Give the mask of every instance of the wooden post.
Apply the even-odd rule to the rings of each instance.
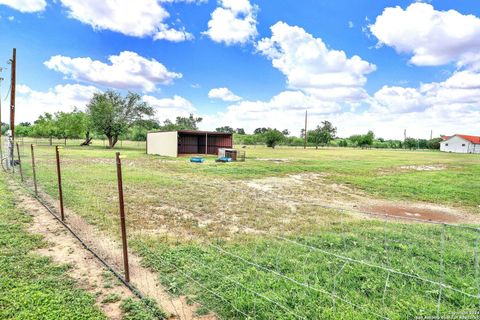
[[[37,182],[36,175],[35,159],[34,152],[34,146],[35,145],[31,144],[31,149],[32,167],[33,178],[34,186],[35,196],[38,196]]]
[[[56,160],[57,170],[58,186],[59,194],[60,206],[61,220],[64,221],[65,219],[64,214],[63,195],[62,184],[61,173],[60,162],[59,147],[58,144],[55,148],[56,152]]]
[[[130,282],[129,268],[128,257],[127,237],[126,232],[125,217],[124,202],[123,187],[122,168],[120,154],[118,151],[116,154],[117,176],[119,203],[120,219],[122,240],[123,252],[124,267],[125,275],[125,281]]]
[[[21,159],[19,147],[18,141],[16,144],[18,160],[20,176],[21,178],[21,182],[24,182],[23,170],[22,169]]]
[[[207,157],[208,153],[208,133],[206,133],[205,136],[206,139],[205,144],[205,154]]]

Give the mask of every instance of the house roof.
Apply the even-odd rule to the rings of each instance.
[[[468,141],[474,144],[480,144],[480,136],[465,135],[459,134],[455,134],[455,135],[448,137],[444,136],[444,141],[448,140],[456,136]]]

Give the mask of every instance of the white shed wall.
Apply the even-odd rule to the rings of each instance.
[[[176,157],[178,156],[178,132],[155,132],[147,134],[147,153],[149,154],[165,156]]]
[[[440,143],[440,150],[445,152],[462,153],[480,153],[480,145],[476,145],[464,139],[457,136],[455,136],[447,140]]]

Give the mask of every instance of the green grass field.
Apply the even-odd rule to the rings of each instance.
[[[394,221],[347,213],[323,207],[318,204],[368,202],[373,199],[445,205],[475,215],[479,214],[480,158],[476,155],[445,154],[440,152],[340,149],[307,150],[290,148],[267,149],[259,146],[246,148],[247,161],[243,163],[216,164],[210,156],[205,164],[195,165],[188,162],[188,158],[173,159],[146,155],[138,144],[124,142],[118,150],[124,155],[123,166],[130,246],[144,258],[145,264],[157,271],[162,282],[173,294],[186,294],[205,305],[198,312],[212,311],[225,318],[284,319],[375,319],[379,318],[406,319],[421,315],[432,316],[473,310],[479,303],[478,246],[479,231],[448,226]],[[118,214],[114,152],[98,145],[87,148],[69,147],[61,150],[65,202],[66,206],[113,236],[118,237]],[[37,174],[41,190],[56,199],[57,195],[53,148],[37,147]],[[30,161],[23,161],[25,173],[31,179]],[[29,160],[29,148],[23,147],[22,156]]]
[[[45,245],[40,237],[29,234],[24,230],[30,221],[30,217],[16,209],[13,195],[6,187],[4,176],[0,175],[0,305],[0,319],[105,319],[101,311],[94,306],[95,301],[94,297],[75,287],[75,283],[65,275],[68,266],[64,265],[60,266],[52,264],[49,259],[32,253],[32,251]]]

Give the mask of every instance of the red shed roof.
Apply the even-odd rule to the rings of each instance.
[[[443,136],[441,137],[445,140],[447,140],[455,136],[457,136],[474,144],[480,144],[480,136],[464,135],[460,134],[456,134],[452,136]]]
[[[220,132],[212,131],[207,131],[189,130],[178,130],[178,133],[184,134],[197,135],[206,135],[204,134],[213,135],[226,135],[230,136],[233,134],[231,133]]]
[[[206,135],[204,134],[213,135],[227,136],[231,136],[234,134],[230,133],[220,132],[212,131],[208,131],[188,130],[184,130],[166,131],[159,130],[155,131],[150,131],[149,133],[169,132],[178,132],[179,134],[198,135]]]

